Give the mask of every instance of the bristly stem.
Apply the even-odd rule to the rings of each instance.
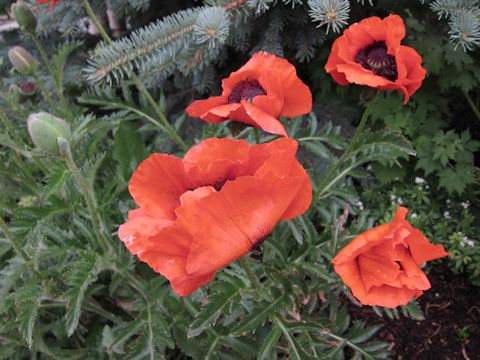
[[[255,274],[251,268],[250,265],[247,255],[240,258],[239,257],[239,262],[245,271],[250,281],[253,285],[254,287],[258,289],[262,287],[262,286],[260,282]]]
[[[178,134],[177,132],[170,123],[160,107],[150,94],[144,85],[136,75],[132,74],[132,78],[137,88],[144,96],[152,107],[167,132],[170,136],[183,150],[187,150],[188,146]],[[112,41],[108,34],[98,19],[90,5],[88,0],[82,0],[82,4],[86,11],[88,15],[92,20],[99,31],[100,34],[105,43],[110,44]]]
[[[53,80],[54,85],[65,115],[69,120],[73,120],[73,116],[64,96],[62,84],[59,83],[52,64],[50,61],[45,49],[43,45],[36,34],[31,34],[31,35],[36,46]],[[47,92],[45,88],[45,94]],[[37,76],[36,80],[39,78]]]
[[[259,133],[258,128],[254,127],[253,130],[254,128],[254,133],[256,144],[260,144],[261,143],[260,138],[260,137]]]
[[[104,225],[99,213],[94,191],[93,184],[85,179],[80,170],[77,166],[72,156],[69,144],[67,142],[61,153],[69,169],[73,175],[86,202],[88,211],[93,225],[93,229],[102,249],[106,252],[111,251],[111,245],[105,234]]]
[[[478,120],[480,120],[480,111],[477,107],[475,103],[469,94],[468,91],[464,91],[463,93],[468,103]]]
[[[378,97],[378,91],[373,99],[368,103],[353,136],[345,150],[341,156],[333,166],[329,168],[329,169],[318,189],[317,199],[319,199],[339,180],[349,171],[342,171],[340,176],[335,176],[343,163],[351,154],[357,145],[357,143],[364,132],[363,131],[370,116],[373,110],[375,104]]]

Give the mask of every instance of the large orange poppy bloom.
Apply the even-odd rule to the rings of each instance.
[[[397,15],[390,15],[382,20],[378,17],[370,17],[353,24],[344,31],[343,35],[337,38],[334,43],[325,68],[339,84],[344,86],[350,83],[365,85],[382,90],[398,90],[404,94],[404,103],[408,102],[410,96],[417,91],[426,75],[426,71],[422,66],[422,57],[412,48],[400,44],[406,33],[403,19]]]
[[[242,140],[212,138],[204,141],[190,149],[182,159],[164,154],[154,154],[140,164],[130,180],[129,190],[139,208],[129,212],[128,221],[119,227],[119,236],[131,253],[168,279],[177,295],[186,296],[211,280],[216,271],[247,253],[265,240],[279,221],[295,218],[305,212],[311,204],[312,190],[309,176],[295,157],[298,143],[290,138],[281,138],[268,144],[250,145]]]
[[[358,300],[365,305],[376,305],[392,308],[406,304],[414,297],[418,297],[431,286],[424,272],[420,269],[419,265],[427,261],[443,257],[448,255],[442,245],[434,245],[429,242],[420,231],[412,227],[405,218],[408,210],[399,206],[392,223],[378,226],[359,235],[336,255],[332,262],[336,271]]]
[[[265,52],[259,52],[254,54],[248,62],[238,70],[222,81],[223,92],[221,96],[214,96],[204,100],[196,100],[185,109],[189,116],[200,118],[211,123],[218,123],[228,120],[235,120],[259,128],[270,133],[286,136],[286,131],[282,123],[277,119],[279,116],[292,117],[308,113],[312,110],[312,95],[309,89],[297,76],[295,67],[286,60]]]

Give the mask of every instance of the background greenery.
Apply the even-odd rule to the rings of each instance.
[[[351,321],[346,304],[354,300],[332,269],[330,258],[359,232],[390,219],[398,203],[411,208],[410,221],[436,243],[443,243],[451,254],[448,263],[454,271],[467,273],[473,283],[480,284],[480,261],[478,235],[478,161],[480,110],[477,2],[460,1],[378,1],[368,2],[283,0],[205,1],[204,7],[190,1],[163,2],[126,0],[90,2],[112,38],[124,35],[118,43],[95,47],[101,37],[86,17],[83,1],[61,1],[50,14],[45,6],[32,5],[38,18],[37,35],[47,54],[43,59],[32,35],[18,30],[0,33],[0,118],[3,127],[0,136],[0,314],[0,355],[4,358],[170,358],[221,359],[286,358],[387,358],[387,344],[372,339],[380,327]],[[226,124],[215,126],[185,117],[184,108],[195,98],[219,93],[220,80],[240,66],[257,50],[268,50],[294,62],[302,79],[313,89],[315,101],[313,114],[286,122],[289,134],[301,143],[299,158],[312,176],[316,199],[307,215],[279,225],[262,248],[248,259],[263,287],[257,290],[237,262],[220,271],[213,282],[186,299],[172,293],[167,281],[129,255],[115,233],[134,204],[127,190],[128,180],[139,163],[153,151],[183,156],[184,148],[211,136],[245,138],[254,143],[253,131]],[[395,11],[404,18],[408,29],[405,43],[421,53],[428,75],[422,87],[405,107],[397,93],[380,93],[372,109],[367,131],[359,142],[345,151],[372,91],[357,86],[339,87],[323,70],[332,42],[345,25],[373,15],[384,16]],[[66,119],[72,131],[70,156],[46,156],[35,149],[27,133],[27,115],[44,110]],[[40,62],[34,76],[23,76],[12,70],[6,54],[13,45],[25,46]],[[152,51],[111,67],[110,76],[99,77],[96,71],[150,44]],[[414,301],[396,312],[421,320],[421,311]],[[20,94],[17,87],[26,82],[34,83],[38,91],[31,97]],[[471,27],[463,42],[451,31],[461,25]],[[324,18],[330,6],[337,10],[344,23]],[[105,15],[108,9],[114,12],[118,27]],[[455,23],[460,12],[471,21]],[[99,245],[103,237],[112,249],[105,250]],[[205,29],[216,29],[215,36],[206,38]],[[86,204],[94,197],[94,212]],[[0,1],[5,12],[10,2]],[[155,26],[142,27],[161,18]],[[100,233],[96,232],[95,221],[100,222]],[[262,142],[273,138],[264,134]]]

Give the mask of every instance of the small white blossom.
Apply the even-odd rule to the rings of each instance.
[[[462,246],[466,246],[467,245],[471,247],[474,247],[475,245],[475,240],[471,239],[466,236],[465,236],[460,243]]]
[[[364,210],[364,205],[362,201],[360,200],[359,199],[356,203],[356,205],[360,210]]]
[[[449,219],[451,219],[451,215],[449,211],[445,211],[443,214],[444,218]]]
[[[410,215],[411,219],[415,219],[418,218],[418,214],[417,213],[413,213]]]
[[[470,203],[467,199],[467,201],[461,203],[461,205],[462,205],[464,209],[468,209],[470,205]]]
[[[418,184],[422,184],[426,182],[424,178],[418,177],[415,178],[415,183]]]
[[[402,205],[404,204],[404,200],[402,198],[398,198],[398,202],[401,206]]]

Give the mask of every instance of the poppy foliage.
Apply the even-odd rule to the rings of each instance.
[[[402,18],[397,15],[390,15],[382,20],[378,17],[370,17],[352,25],[344,31],[343,35],[337,38],[334,43],[325,68],[327,72],[331,74],[335,81],[341,85],[352,83],[369,86],[381,90],[397,90],[404,94],[404,103],[407,103],[411,95],[419,89],[426,75],[426,71],[422,66],[422,57],[412,48],[400,44],[406,33],[405,26]]]
[[[286,60],[265,52],[259,52],[254,54],[246,64],[222,81],[222,96],[213,96],[207,99],[194,101],[186,110],[189,116],[199,118],[211,123],[218,123],[228,120],[234,120],[263,130],[270,133],[286,136],[287,135],[284,125],[278,120],[278,116],[293,117],[309,113],[312,108],[312,95],[309,89],[297,76],[295,67]]]
[[[405,207],[399,207],[391,224],[384,224],[368,230],[358,236],[338,253],[332,262],[336,271],[358,300],[365,305],[374,305],[392,308],[408,303],[413,297],[418,297],[431,286],[425,274],[419,266],[424,262],[440,258],[448,255],[442,245],[432,245],[419,230],[412,227],[405,218],[408,211]]]
[[[49,6],[48,12],[50,12],[55,6],[59,1],[60,0],[36,0],[37,3],[50,3],[50,8]]]
[[[281,138],[267,144],[251,145],[242,140],[210,138],[191,148],[182,159],[164,154],[154,154],[141,163],[130,180],[129,190],[139,208],[129,212],[128,221],[119,227],[119,237],[131,252],[169,280],[175,292],[182,296],[186,296],[211,280],[216,271],[242,256],[265,241],[279,221],[292,219],[302,214],[309,208],[313,196],[309,176],[295,157],[298,143],[290,138]]]

